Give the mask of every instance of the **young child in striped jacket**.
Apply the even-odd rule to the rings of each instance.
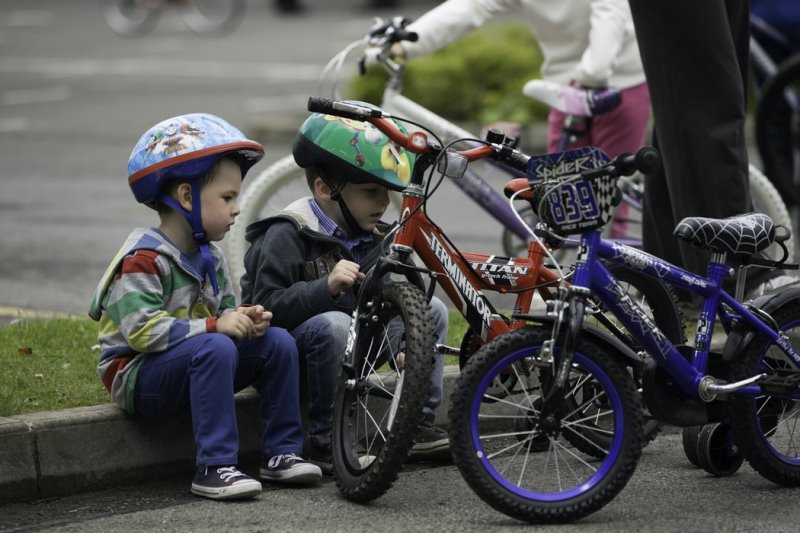
[[[225,257],[215,242],[223,238],[239,213],[237,200],[244,174],[263,156],[263,146],[248,139],[230,123],[210,114],[190,114],[167,119],[150,128],[135,146],[128,163],[128,181],[136,200],[156,210],[161,223],[156,227],[134,229],[108,267],[93,297],[89,315],[99,321],[101,353],[97,371],[115,403],[129,413],[146,416],[171,416],[188,409],[191,413],[196,452],[197,471],[190,490],[196,494],[218,500],[258,496],[262,483],[242,473],[237,467],[239,443],[234,394],[251,384],[261,393],[262,441],[263,462],[259,476],[264,480],[299,484],[316,483],[322,478],[320,469],[301,458],[303,434],[299,403],[298,354],[294,340],[285,329],[269,327],[272,314],[259,305],[237,307]]]

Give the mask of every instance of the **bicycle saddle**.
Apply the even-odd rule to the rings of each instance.
[[[717,219],[701,217],[687,217],[680,221],[673,232],[675,236],[701,248],[713,251],[737,255],[752,255],[763,250],[775,241],[776,236],[775,225],[770,217],[761,213],[750,213],[722,219]]]

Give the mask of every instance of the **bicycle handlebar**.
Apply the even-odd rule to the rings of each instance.
[[[308,110],[312,112],[323,113],[356,120],[363,121],[372,118],[381,118],[387,115],[380,110],[348,102],[320,97],[310,96],[308,102]]]
[[[658,152],[654,147],[646,146],[638,150],[635,154],[625,153],[621,154],[615,158],[608,164],[598,168],[582,172],[583,177],[588,178],[610,174],[619,177],[632,175],[638,171],[646,174],[655,170],[660,163],[660,156]]]
[[[404,133],[389,119],[392,115],[368,106],[343,101],[311,96],[308,101],[308,111],[323,113],[361,121],[368,121],[399,145],[417,154],[440,152],[444,149],[437,143],[428,142],[427,134],[419,131],[408,134]],[[655,170],[660,163],[660,156],[655,148],[647,146],[640,149],[634,154],[625,153],[616,157],[607,165],[584,172],[583,176],[588,178],[594,176],[606,175],[610,173],[616,176],[629,176],[638,171],[646,174]],[[472,161],[488,157],[493,157],[501,160],[520,170],[526,170],[530,157],[504,143],[502,134],[496,131],[490,131],[484,144],[476,147],[454,152],[468,161]]]
[[[418,40],[418,34],[404,29],[411,21],[411,19],[398,16],[390,19],[389,22],[384,23],[380,19],[375,27],[370,29],[367,35],[374,41],[373,44],[377,46],[394,43],[402,41],[408,41],[413,42]]]
[[[389,137],[395,143],[416,154],[437,153],[443,152],[443,147],[437,143],[428,141],[428,135],[421,131],[415,131],[410,134],[403,133],[390,119],[391,115],[380,110],[367,106],[343,101],[311,96],[308,101],[308,108],[310,112],[324,113],[350,119],[369,122]],[[526,170],[529,156],[501,142],[493,142],[493,139],[477,147],[458,151],[448,151],[448,156],[454,153],[468,161],[472,161],[488,157],[494,157],[504,161],[521,170]]]

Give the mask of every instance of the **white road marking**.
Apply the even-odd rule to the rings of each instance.
[[[301,65],[281,63],[264,63],[220,61],[176,61],[147,58],[108,59],[29,58],[0,57],[0,74],[36,74],[65,77],[110,76],[130,76],[139,77],[149,83],[145,76],[210,78],[239,79],[260,79],[267,82],[314,81],[318,79],[323,65]]]
[[[0,27],[48,27],[52,25],[54,18],[54,12],[45,10],[15,10],[10,12],[5,16],[0,18]]]
[[[287,107],[287,103],[291,100],[296,100],[298,105],[302,108],[304,108],[308,99],[308,95],[296,95],[292,96],[280,95],[282,96],[267,97],[249,98],[244,100],[244,110],[251,113],[261,113],[279,111],[284,111]]]
[[[15,105],[64,101],[68,100],[72,94],[71,89],[65,85],[56,85],[58,86],[32,89],[6,90],[0,96],[0,105]]]
[[[0,118],[0,133],[10,133],[15,132],[28,130],[30,125],[28,119],[21,117],[14,117],[10,118]]]

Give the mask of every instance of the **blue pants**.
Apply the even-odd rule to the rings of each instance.
[[[331,311],[317,315],[302,323],[291,331],[291,335],[296,339],[299,352],[306,360],[309,397],[309,439],[314,446],[322,448],[330,444],[331,440],[330,432],[332,425],[334,395],[345,349],[351,318],[349,314],[338,311]],[[425,418],[432,420],[435,416],[435,410],[442,402],[444,358],[443,354],[436,354],[428,398],[424,407]],[[445,343],[447,338],[448,310],[445,304],[434,296],[431,301],[431,316],[437,343]],[[398,336],[403,332],[398,329]]]
[[[196,464],[204,466],[235,465],[238,461],[239,442],[234,393],[252,384],[261,395],[260,415],[263,423],[262,450],[265,458],[287,453],[302,453],[303,436],[299,405],[299,368],[296,344],[285,329],[270,327],[264,336],[238,342],[225,335],[217,333],[203,334],[190,338],[171,349],[146,357],[139,368],[134,389],[134,407],[137,414],[156,417],[174,415],[189,408],[191,414],[196,450]]]

